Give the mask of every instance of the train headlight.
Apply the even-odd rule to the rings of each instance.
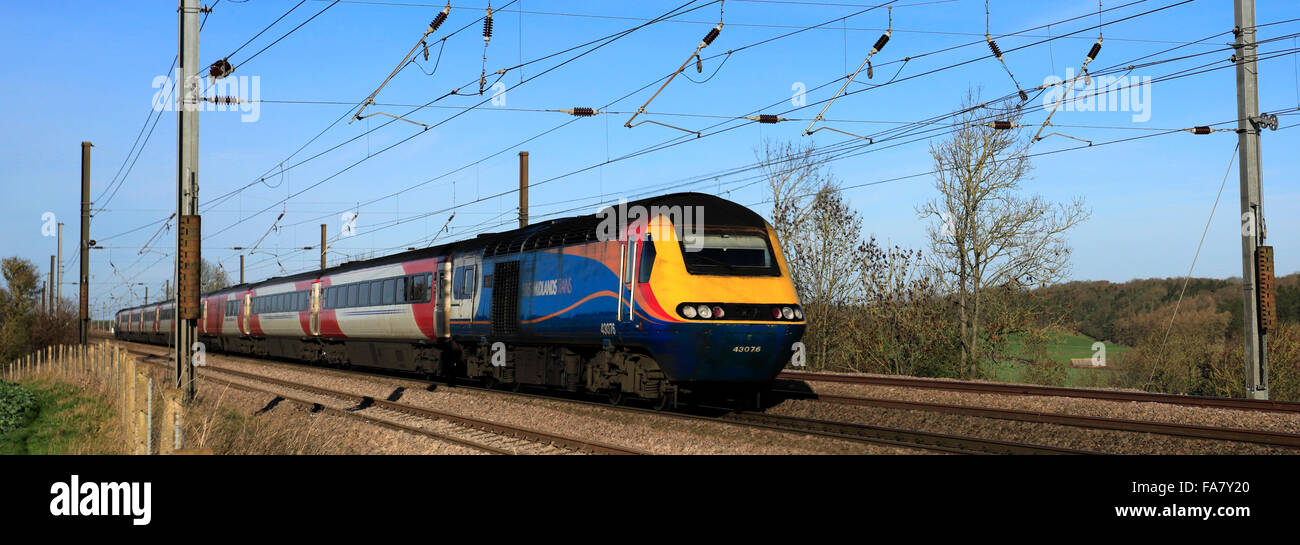
[[[697,312],[695,307],[688,305],[683,305],[680,310],[681,315],[689,319],[693,319],[697,316]]]
[[[723,318],[725,316],[725,312],[722,307],[718,306],[712,306],[712,313],[714,318],[719,319]]]
[[[794,309],[794,315],[796,319],[801,320],[804,318],[804,314],[802,310],[800,308],[796,307]]]
[[[793,310],[789,307],[782,307],[782,314],[783,318],[787,319],[794,319],[794,314]]]
[[[698,305],[697,310],[698,314],[701,318],[708,319],[712,318],[713,316],[712,310],[706,305]]]

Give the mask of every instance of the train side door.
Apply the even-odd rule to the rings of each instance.
[[[322,292],[319,280],[312,284],[310,295],[309,309],[310,315],[309,321],[310,335],[315,336],[320,336],[320,320],[319,316],[321,308],[321,294]]]
[[[620,264],[621,262],[619,291],[620,297],[618,322],[629,322],[633,321],[636,303],[635,294],[638,249],[638,242],[630,233],[628,239],[620,244],[621,250]]]
[[[447,271],[450,278],[448,289],[450,302],[451,320],[469,322],[473,320],[478,306],[481,280],[481,256],[477,254],[464,254],[456,258]]]
[[[250,328],[251,298],[251,291],[244,294],[239,323],[240,333],[246,335],[250,334],[251,328]]]
[[[201,312],[198,330],[199,334],[207,334],[208,316],[208,301],[206,298],[201,301]]]
[[[450,323],[452,298],[453,268],[451,259],[446,259],[439,263],[436,279],[435,334],[438,338],[450,338]]]

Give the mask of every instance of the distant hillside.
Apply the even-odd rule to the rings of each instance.
[[[1034,290],[1034,294],[1042,297],[1048,309],[1066,317],[1066,324],[1091,337],[1121,343],[1118,325],[1121,320],[1157,310],[1177,302],[1183,282],[1181,278],[1138,279],[1120,283],[1105,281],[1076,281]],[[1216,312],[1227,312],[1231,316],[1222,334],[1226,336],[1240,330],[1242,309],[1240,278],[1222,279],[1193,278],[1188,282],[1183,303],[1203,295],[1212,299]],[[1300,272],[1278,278],[1277,304],[1279,322],[1300,322]]]

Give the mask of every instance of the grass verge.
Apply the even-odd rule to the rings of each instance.
[[[33,417],[24,424],[0,436],[0,454],[116,454],[121,452],[120,426],[116,424],[116,411],[98,392],[67,383],[44,380],[23,381],[22,386],[35,397],[37,408]]]

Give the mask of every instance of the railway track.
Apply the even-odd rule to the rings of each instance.
[[[556,454],[580,452],[598,454],[646,454],[639,450],[513,426],[415,406],[394,401],[298,383],[220,367],[204,366],[200,378],[236,388],[274,395],[280,398],[309,407],[315,412],[323,412],[360,420],[392,429],[423,435],[475,449],[496,454]],[[283,389],[295,390],[356,404],[348,409],[333,408],[290,394],[283,393]],[[213,373],[244,380],[275,385],[282,390],[275,391],[212,376]],[[431,424],[432,428],[414,426],[400,421],[412,418]],[[158,354],[131,349],[130,352],[150,358],[161,358]],[[359,411],[370,411],[373,415],[363,414]]]
[[[1300,449],[1300,434],[1185,424],[1039,412],[1015,409],[996,408],[877,398],[808,393],[789,390],[773,390],[791,398],[830,403],[890,409],[916,410],[956,415],[1070,426],[1083,428],[1157,434],[1180,437],[1250,443],[1294,449]]]
[[[504,396],[566,402],[631,413],[687,420],[720,423],[764,430],[815,436],[857,443],[881,445],[956,454],[1102,454],[1093,451],[912,430],[745,411],[733,411],[727,408],[705,407],[710,414],[698,414],[658,411],[646,408],[610,404],[559,396],[500,390],[468,385],[457,386]],[[205,373],[212,371],[273,383],[314,393],[319,388],[210,365],[204,368]],[[361,371],[340,372],[351,377],[358,375],[380,377],[392,380],[395,376]],[[369,399],[378,406],[386,402],[358,395],[334,392],[333,397],[343,396],[353,399]],[[260,360],[255,360],[261,365],[290,365]],[[296,369],[322,370],[320,368],[292,365]],[[430,381],[403,377],[401,378],[431,385]],[[159,355],[133,349],[136,353],[159,357]]]
[[[845,383],[852,384],[943,390],[964,392],[1080,398],[1128,402],[1162,403],[1207,408],[1216,408],[1271,412],[1300,413],[1300,402],[1294,402],[1184,395],[1046,386],[941,380],[909,377],[894,377],[851,375],[837,375],[796,371],[784,371],[777,376],[777,380]]]
[[[959,454],[1104,454],[1099,452],[1084,450],[938,433],[772,414],[740,411],[728,414],[719,418],[725,421],[732,421],[749,426],[782,431],[812,434],[854,441],[860,441]]]

